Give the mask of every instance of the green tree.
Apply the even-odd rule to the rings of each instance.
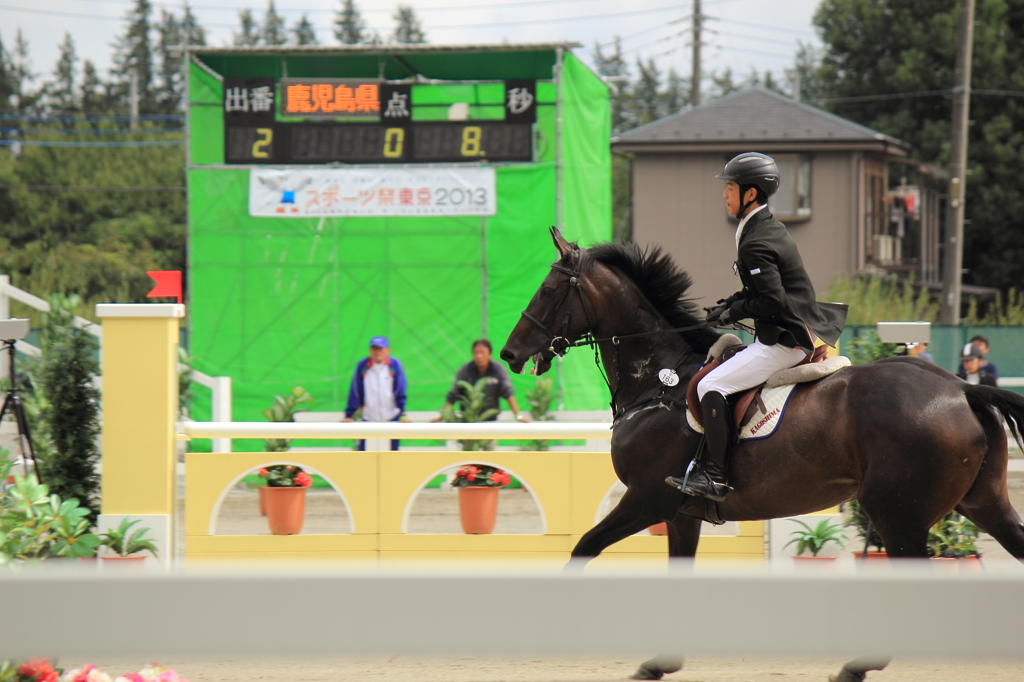
[[[64,39],[59,48],[59,56],[54,69],[53,78],[45,87],[45,99],[48,109],[60,113],[71,113],[77,110],[77,95],[75,89],[75,77],[77,57],[73,40],[69,32],[65,32]]]
[[[743,87],[735,82],[734,75],[730,67],[726,67],[721,73],[715,72],[711,74],[711,78],[713,86],[708,100],[720,98],[741,90]]]
[[[99,456],[95,441],[99,433],[99,411],[100,395],[93,382],[99,371],[98,363],[93,358],[99,347],[89,333],[69,325],[63,328],[46,350],[42,364],[41,385],[49,403],[44,415],[52,448],[48,457],[40,460],[40,475],[53,493],[66,500],[77,499],[80,505],[90,510],[90,525],[95,522],[99,512],[99,478],[95,469]]]
[[[81,110],[86,113],[99,113],[105,109],[106,100],[103,90],[103,84],[92,62],[87,59],[83,61],[82,76],[78,99]]]
[[[299,23],[292,29],[293,36],[293,40],[296,45],[318,45],[314,27],[308,19],[305,13],[301,16]]]
[[[33,111],[39,98],[39,93],[31,91],[31,85],[38,75],[33,71],[29,57],[29,46],[20,28],[16,32],[14,53],[10,60],[15,104],[15,110],[24,113]]]
[[[268,46],[282,45],[287,42],[287,32],[285,19],[276,12],[274,0],[269,0],[268,5],[260,31],[260,43]]]
[[[8,113],[13,111],[14,105],[12,98],[17,93],[16,79],[14,65],[11,58],[3,44],[2,38],[0,38],[0,113]]]
[[[646,64],[637,57],[638,77],[631,94],[632,123],[637,126],[646,124],[661,117],[662,113],[661,76],[653,59],[649,59]]]
[[[128,25],[124,34],[115,41],[115,52],[111,73],[115,78],[117,95],[123,110],[129,109],[130,82],[133,74],[137,77],[140,111],[154,111],[156,101],[152,91],[153,75],[153,50],[150,38],[151,23],[150,18],[152,8],[149,0],[135,0],[135,5],[127,14]]]
[[[948,161],[951,109],[948,95],[953,82],[958,4],[945,0],[824,0],[813,18],[824,43],[817,83],[831,111],[910,143],[916,159],[944,167]],[[1020,180],[1020,159],[1024,157],[1024,99],[1006,94],[1024,92],[1024,3],[1020,0],[977,0],[972,65],[971,125],[969,129],[966,210],[970,222],[965,231],[964,258],[966,283],[995,286],[1005,290],[1024,279],[1024,233],[1016,227],[1024,204],[1024,187]],[[835,98],[865,98],[841,101]]]
[[[364,30],[365,26],[354,0],[342,0],[342,7],[336,14],[334,22],[334,35],[341,44],[355,45],[363,42],[365,38]]]
[[[412,6],[408,6],[398,5],[395,14],[391,16],[396,21],[396,26],[391,38],[391,42],[403,44],[419,44],[426,43],[426,34],[422,29],[421,22],[416,15]]]
[[[595,44],[593,56],[593,60],[597,73],[608,81],[610,90],[612,125],[612,134],[616,135],[632,127],[629,115],[630,91],[629,80],[630,76],[628,64],[622,56],[621,40],[617,35],[613,42],[613,47],[607,54],[602,51],[600,44]]]
[[[240,31],[233,36],[233,44],[236,46],[255,46],[259,44],[260,38],[259,29],[250,9],[244,9],[239,13]]]

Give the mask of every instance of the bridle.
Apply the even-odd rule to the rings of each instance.
[[[558,309],[565,305],[564,315],[562,319],[561,333],[557,334],[551,330],[541,321],[524,309],[520,315],[536,326],[546,335],[552,339],[549,345],[549,351],[559,357],[564,357],[570,348],[585,345],[596,345],[592,333],[593,323],[585,297],[583,293],[580,277],[586,257],[586,248],[580,248],[575,268],[571,269],[564,266],[559,262],[551,263],[551,268],[569,275],[569,285],[562,297],[554,309],[557,313]],[[567,337],[568,329],[572,308],[570,300],[574,291],[578,292],[581,305],[587,320],[588,330],[581,339],[574,343],[569,341]]]
[[[533,324],[551,339],[548,351],[561,358],[573,347],[589,346],[593,347],[595,363],[611,393],[613,414],[620,414],[615,401],[617,390],[613,389],[601,363],[598,344],[605,341],[611,341],[613,360],[617,374],[621,376],[618,347],[623,339],[648,336],[667,333],[676,333],[710,327],[707,323],[669,329],[664,329],[598,339],[593,336],[593,322],[582,287],[580,279],[587,253],[585,248],[580,247],[578,251],[579,255],[575,267],[571,269],[558,262],[549,265],[552,269],[569,275],[569,285],[554,309],[556,313],[565,304],[560,333],[555,333],[546,325],[526,310],[521,311],[521,316]],[[576,342],[570,342],[567,337],[572,308],[571,301],[573,291],[578,292],[581,305],[587,320],[587,330]],[[733,328],[741,328],[749,332],[755,331],[745,325],[734,323]],[[631,407],[647,402],[652,398],[647,398],[636,403]],[[688,353],[680,360],[680,364],[693,353]],[[663,391],[653,398],[663,397]]]

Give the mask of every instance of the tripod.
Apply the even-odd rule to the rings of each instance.
[[[35,472],[37,481],[41,481],[38,464],[33,448],[28,424],[19,392],[16,378],[15,361],[15,340],[4,340],[3,343],[8,353],[9,359],[8,365],[9,371],[10,386],[6,393],[0,412],[0,422],[10,408],[13,412],[17,426],[23,464],[25,469],[25,475],[29,476],[29,460]]]

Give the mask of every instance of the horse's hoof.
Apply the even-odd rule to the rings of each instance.
[[[678,672],[683,666],[683,661],[681,657],[662,656],[658,656],[641,664],[641,665],[630,679],[643,680],[661,680],[664,674]]]

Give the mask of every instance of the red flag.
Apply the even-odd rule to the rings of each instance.
[[[156,286],[147,294],[147,297],[176,297],[179,304],[182,303],[182,271],[147,271],[147,274],[156,282]]]

